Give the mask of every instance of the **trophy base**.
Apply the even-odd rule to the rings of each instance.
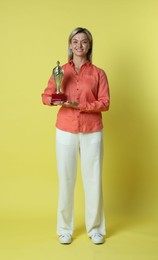
[[[57,93],[59,94],[56,93],[54,94],[52,94],[52,102],[61,101],[62,102],[66,102],[67,100],[66,96],[62,93]]]

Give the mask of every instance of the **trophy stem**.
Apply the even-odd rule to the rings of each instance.
[[[61,88],[60,83],[59,85],[57,81],[56,83],[56,94],[62,93],[61,92]]]

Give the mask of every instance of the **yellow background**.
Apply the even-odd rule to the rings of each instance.
[[[88,0],[73,1],[39,0],[0,0],[0,161],[0,259],[24,260],[33,259],[33,260],[66,259],[157,259],[158,209],[157,201],[158,193],[158,157],[158,106],[158,79],[157,75],[158,65],[158,0],[100,0],[96,1]],[[60,60],[62,64],[67,62],[67,40],[70,32],[77,26],[86,27],[91,31],[94,39],[93,63],[105,70],[109,80],[111,96],[111,107],[109,112],[103,114],[104,128],[104,144],[105,154],[103,172],[103,186],[107,227],[107,241],[103,246],[95,247],[87,237],[84,225],[84,197],[79,166],[75,195],[75,226],[74,241],[70,247],[62,247],[58,242],[56,235],[56,215],[58,191],[58,182],[55,157],[55,124],[57,109],[43,106],[41,102],[41,96],[57,60]]]

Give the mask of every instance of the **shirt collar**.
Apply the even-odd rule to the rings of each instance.
[[[86,60],[84,64],[81,66],[87,66],[91,64],[92,63],[88,60]],[[70,65],[73,66],[74,66],[74,64],[72,58],[69,62]]]

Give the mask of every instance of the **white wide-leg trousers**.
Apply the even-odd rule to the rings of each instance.
[[[89,237],[94,233],[99,233],[105,236],[105,222],[103,206],[102,185],[102,168],[103,150],[103,146],[102,131],[91,133],[71,133],[63,131],[56,129],[56,149],[57,163],[59,179],[59,196],[58,205],[57,228],[57,234],[60,235],[64,233],[70,233],[72,236],[74,229],[74,190],[76,178],[78,155],[80,153],[82,176],[83,183],[85,195],[85,215],[86,229]]]

